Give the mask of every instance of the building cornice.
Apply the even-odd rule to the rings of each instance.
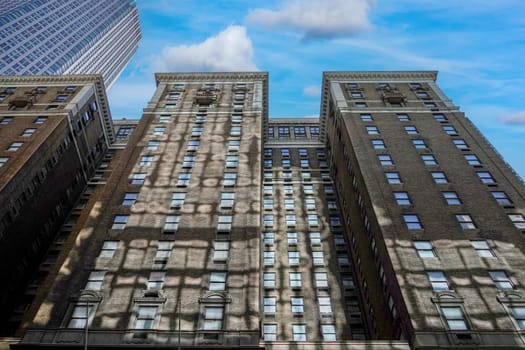
[[[185,73],[155,73],[156,85],[160,84],[161,82],[186,81],[228,81],[251,80],[268,80],[268,72],[199,72],[187,72]]]
[[[323,80],[327,79],[333,81],[382,81],[386,80],[391,81],[410,81],[415,80],[419,81],[424,80],[436,81],[438,72],[436,71],[384,71],[380,72],[374,71],[349,71],[333,72],[327,71],[329,72],[323,72]]]
[[[0,76],[0,84],[5,85],[11,84],[12,85],[26,85],[33,86],[37,84],[54,85],[61,85],[68,84],[66,85],[79,84],[96,84],[102,81],[102,75],[98,74],[83,74],[79,75],[27,75],[5,76]]]

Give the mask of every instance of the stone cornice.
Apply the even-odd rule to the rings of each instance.
[[[438,72],[436,71],[364,71],[341,71],[339,72],[323,72],[323,80],[327,79],[333,81],[343,80],[346,81],[350,80],[353,81],[383,81],[392,82],[397,80],[400,81],[407,81],[414,80],[418,81],[425,80],[436,81]]]
[[[29,86],[40,85],[58,85],[91,84],[96,84],[102,82],[102,75],[98,74],[83,74],[81,75],[27,75],[5,76],[0,76],[0,84],[5,85],[25,85]]]
[[[264,80],[267,84],[268,76],[268,72],[188,72],[186,73],[155,73],[156,85],[162,82],[166,82],[168,83],[178,81],[193,81],[191,82],[200,81],[204,82],[225,81],[254,80]]]

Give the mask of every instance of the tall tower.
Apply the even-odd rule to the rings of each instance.
[[[134,0],[97,0],[93,1],[77,0],[70,1],[60,0],[37,0],[33,1],[7,1],[0,4],[0,35],[2,39],[0,46],[0,74],[6,75],[67,74],[102,74],[106,87],[110,88],[122,71],[136,50],[141,36],[137,9]]]
[[[391,320],[402,336],[416,349],[477,347],[514,349],[525,347],[522,335],[525,328],[525,299],[523,291],[525,256],[525,189],[520,179],[470,121],[445,95],[435,83],[437,72],[329,72],[324,74],[321,113],[321,132],[324,138],[340,203],[344,203],[344,217],[357,269],[358,285],[367,286],[367,318],[379,325]]]

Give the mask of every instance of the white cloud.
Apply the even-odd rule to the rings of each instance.
[[[504,124],[511,125],[525,125],[525,111],[521,111],[511,114],[506,114],[501,116],[500,119]]]
[[[247,18],[249,22],[257,23],[272,28],[289,28],[303,33],[305,38],[333,37],[353,34],[372,28],[368,15],[374,5],[376,0],[288,0],[284,6],[278,10],[273,10],[261,8],[250,11]]]
[[[204,41],[200,43],[189,45],[169,46],[164,48],[163,52],[155,61],[153,67],[156,72],[164,72],[215,71],[254,71],[258,69],[254,62],[252,41],[248,36],[245,27],[232,25],[215,36],[210,37]]]
[[[303,90],[303,94],[306,96],[316,97],[321,95],[321,89],[319,86],[315,85],[309,85],[311,86],[306,86]]]

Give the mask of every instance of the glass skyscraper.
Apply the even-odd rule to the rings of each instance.
[[[27,74],[60,74],[99,73],[103,75],[106,86],[111,87],[137,48],[141,35],[137,9],[134,1],[126,0],[56,0],[14,1],[8,0],[0,4],[0,74],[8,75]]]

